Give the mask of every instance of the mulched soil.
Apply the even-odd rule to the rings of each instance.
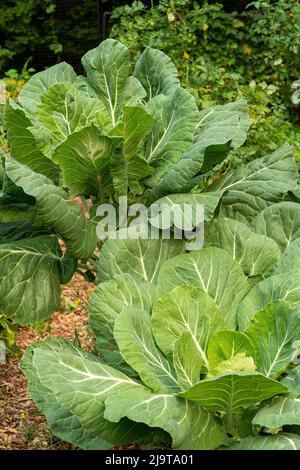
[[[40,414],[36,406],[27,394],[27,380],[18,366],[22,352],[33,342],[53,336],[59,336],[69,339],[79,339],[84,348],[88,349],[93,343],[87,329],[87,313],[88,301],[94,286],[83,279],[80,275],[76,274],[70,283],[62,288],[62,301],[60,310],[54,313],[50,321],[39,331],[24,327],[18,334],[17,343],[20,353],[16,356],[9,355],[7,364],[0,366],[0,450],[61,449],[75,449],[72,445],[56,438],[48,428],[44,418]]]

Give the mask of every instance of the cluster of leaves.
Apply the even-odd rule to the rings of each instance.
[[[192,2],[185,0],[174,2],[163,0],[150,8],[145,2],[136,1],[131,4],[113,10],[111,37],[117,38],[129,47],[133,57],[137,56],[145,45],[159,48],[168,54],[177,66],[183,85],[194,93],[201,108],[227,102],[244,97],[250,104],[251,117],[255,120],[255,128],[249,137],[247,147],[247,157],[251,159],[256,148],[256,156],[261,156],[286,141],[294,142],[293,122],[298,120],[297,109],[291,105],[290,90],[292,80],[298,79],[300,33],[299,26],[300,2],[282,0],[274,1],[256,1],[249,5],[244,12],[225,12],[222,4],[214,2]],[[280,134],[273,131],[279,121],[282,130]]]
[[[180,87],[175,66],[162,52],[147,47],[137,62],[132,76],[129,70],[129,53],[126,47],[111,38],[85,55],[82,62],[87,73],[86,77],[76,75],[72,67],[63,62],[33,76],[22,89],[17,102],[11,100],[7,103],[4,114],[11,157],[6,156],[0,205],[1,222],[0,267],[1,276],[0,293],[2,311],[19,324],[33,323],[45,320],[59,306],[60,282],[67,282],[77,268],[78,259],[86,269],[95,263],[95,251],[97,243],[95,214],[97,206],[104,202],[118,203],[118,196],[128,196],[130,202],[144,202],[148,204],[171,193],[182,193],[196,187],[214,167],[225,159],[231,148],[235,148],[244,142],[249,124],[245,102],[239,102],[199,112],[193,97],[189,92]],[[207,218],[211,218],[223,191],[213,192],[207,196]],[[58,240],[63,241],[67,249],[63,255]],[[86,211],[74,199],[80,197]],[[199,198],[204,204],[205,194]]]
[[[214,449],[218,448],[292,450],[300,449],[299,425],[300,367],[295,359],[299,353],[300,337],[300,280],[299,269],[300,247],[300,206],[298,202],[285,201],[270,205],[253,218],[251,209],[247,214],[249,224],[223,216],[229,211],[225,198],[217,217],[205,224],[205,248],[185,254],[182,240],[120,239],[109,239],[104,243],[99,260],[99,277],[102,281],[96,288],[90,301],[90,325],[95,334],[98,356],[83,352],[71,343],[57,338],[38,343],[29,348],[23,358],[22,367],[29,380],[29,391],[46,417],[54,433],[63,439],[85,449],[104,449],[133,442],[159,447],[181,449]],[[247,174],[244,167],[244,198],[251,200],[250,186],[261,172],[277,173],[280,166],[288,171],[291,187],[296,180],[296,171],[291,158],[281,157],[272,169],[262,164]],[[260,178],[261,187],[269,186],[269,181]],[[233,188],[226,197],[235,200]],[[245,219],[245,211],[241,208],[240,216]],[[218,185],[229,180],[225,177]]]
[[[163,52],[147,47],[131,69],[128,48],[109,38],[81,59],[87,76],[78,76],[68,64],[62,63],[33,76],[21,91],[18,102],[11,100],[6,104],[5,119],[12,156],[4,157],[3,184],[0,202],[0,295],[2,312],[21,325],[44,321],[60,303],[60,283],[68,282],[79,265],[97,272],[96,287],[90,306],[90,324],[96,338],[97,354],[85,353],[71,342],[55,339],[32,345],[24,355],[22,366],[29,380],[29,390],[56,435],[85,449],[103,449],[133,441],[177,449],[254,448],[299,448],[298,430],[285,427],[299,424],[290,409],[298,404],[298,369],[293,368],[293,356],[298,353],[300,285],[297,265],[299,256],[299,193],[297,164],[287,144],[271,154],[225,173],[207,187],[208,178],[232,151],[244,143],[249,125],[245,101],[216,106],[199,111],[193,95],[180,86],[175,66]],[[148,238],[148,224],[134,225],[116,232],[123,236],[106,239],[97,260],[96,206],[104,202],[118,203],[118,196],[127,196],[130,202],[159,203],[179,210],[182,204],[204,204],[205,248],[188,253],[185,239]],[[123,230],[138,233],[138,240],[124,234]],[[158,227],[164,226],[164,218],[158,218]],[[279,433],[266,437],[265,430]]]

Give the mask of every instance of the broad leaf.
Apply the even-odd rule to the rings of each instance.
[[[140,81],[147,93],[148,100],[150,100],[154,97],[161,94],[165,95],[169,94],[171,89],[179,86],[179,81],[177,77],[178,72],[175,66],[169,57],[161,51],[159,50],[146,47],[135,65],[134,76]]]
[[[253,418],[252,422],[254,425],[258,425],[273,429],[287,425],[300,425],[300,399],[294,399],[286,397],[282,398],[274,398],[269,404],[268,404],[259,410],[257,414]]]
[[[170,96],[158,95],[147,104],[146,109],[147,113],[153,117],[154,123],[152,130],[147,140],[145,157],[149,164],[155,168],[153,175],[147,179],[147,185],[153,187],[173,164],[179,160],[183,153],[187,151],[192,143],[194,130],[198,117],[198,110],[193,96],[188,92],[177,86]]]
[[[257,370],[268,377],[277,378],[285,371],[292,360],[295,349],[293,349],[293,342],[300,339],[300,311],[291,309],[287,303],[283,302],[276,302],[266,307],[263,311],[256,314],[245,332],[255,346],[257,351],[256,360]]]
[[[240,331],[246,329],[254,315],[258,312],[266,308],[270,304],[277,301],[284,301],[286,304],[294,309],[298,309],[300,306],[300,272],[289,272],[267,278],[254,286],[246,297],[241,302],[239,307],[237,317]]]
[[[254,233],[247,225],[232,219],[222,218],[216,219],[205,225],[205,246],[217,246],[227,251],[241,266],[246,274],[250,276],[264,275],[269,272],[271,268],[279,258],[281,254],[277,244],[270,238]]]
[[[46,416],[47,422],[51,429],[60,439],[65,440],[83,449],[92,450],[109,449],[112,445],[100,437],[87,431],[82,427],[78,418],[60,405],[52,391],[45,387],[38,377],[32,361],[35,348],[44,349],[64,350],[68,346],[72,352],[73,348],[72,344],[60,338],[56,338],[49,341],[45,341],[36,343],[28,348],[23,356],[21,364],[21,368],[28,378],[28,388],[30,396],[37,403],[39,408]]]
[[[104,416],[111,421],[118,421],[123,417],[127,417],[137,422],[142,422],[152,427],[159,427],[163,429],[171,435],[174,449],[193,450],[207,450],[216,448],[225,440],[225,435],[212,416],[205,410],[197,405],[176,397],[169,394],[154,394],[145,389],[139,389],[133,397],[127,393],[117,392],[117,390],[106,399],[105,404],[106,408]]]
[[[144,383],[155,392],[162,393],[176,393],[179,389],[175,371],[156,345],[151,329],[150,314],[142,310],[128,306],[116,317],[114,331],[114,336],[123,357],[128,364],[137,372]]]
[[[290,433],[280,433],[273,436],[251,436],[247,437],[229,447],[229,450],[293,450],[300,450],[300,438],[298,435]]]
[[[68,136],[66,140],[56,148],[53,157],[53,161],[59,165],[64,179],[63,184],[69,189],[71,197],[81,194],[93,194],[99,197],[99,201],[103,199],[104,194],[108,194],[113,192],[112,180],[110,174],[110,167],[112,155],[118,146],[122,145],[122,139],[117,137],[112,138],[101,134],[99,130],[94,126],[90,126],[83,129]]]
[[[221,215],[242,221],[251,222],[255,217],[258,214],[269,205],[282,199],[282,195],[288,191],[295,189],[297,184],[298,174],[296,163],[292,153],[291,148],[287,145],[285,145],[272,154],[262,158],[253,161],[241,167],[237,170],[230,171],[213,184],[209,189],[213,191],[226,191],[226,195],[223,196],[221,210]]]
[[[1,310],[12,319],[19,324],[23,325],[41,322],[48,318],[51,313],[60,306],[60,280],[59,265],[62,255],[56,238],[44,236],[38,237],[5,244],[0,244],[0,277],[1,281],[0,286]]]
[[[19,163],[12,159],[6,159],[6,170],[9,177],[15,184],[22,187],[25,192],[35,198],[39,219],[48,226],[52,227],[64,240],[71,253],[79,258],[86,259],[92,254],[96,246],[96,231],[94,226],[84,215],[80,207],[69,199],[67,193],[60,188],[54,185],[51,180],[40,174],[34,172],[28,167]]]
[[[53,180],[56,180],[58,176],[58,168],[41,152],[37,146],[34,136],[28,128],[31,126],[31,122],[23,110],[12,101],[10,101],[9,105],[6,106],[5,111],[5,122],[8,129],[8,140],[11,150],[11,156],[18,161],[30,167],[37,172],[43,174]]]
[[[240,353],[244,353],[246,357],[253,357],[254,359],[255,353],[254,346],[247,336],[241,332],[233,331],[217,331],[212,337],[209,342],[208,347],[207,354],[210,368],[215,369],[221,362],[230,360]]]
[[[300,205],[292,202],[281,202],[281,203],[270,206],[263,211],[256,217],[252,223],[252,227],[256,233],[269,237],[276,241],[281,250],[284,251],[289,245],[293,241],[300,237]]]
[[[296,271],[300,269],[300,238],[298,238],[291,242],[287,247],[273,268],[272,273],[275,275],[283,273],[288,273],[292,271]]]
[[[193,385],[199,381],[203,360],[198,347],[189,331],[185,331],[174,343],[173,356],[173,365],[175,369],[177,376],[178,382],[183,390],[189,388]]]
[[[289,388],[288,396],[291,398],[295,398],[299,397],[300,393],[300,367],[298,366],[296,367],[290,371],[288,373],[281,382]]]
[[[116,370],[90,357],[86,357],[79,351],[70,351],[69,347],[65,347],[63,351],[50,349],[36,348],[33,355],[33,365],[42,384],[54,394],[57,401],[62,407],[78,418],[83,428],[93,434],[100,435],[103,440],[120,444],[130,441],[132,442],[142,440],[148,435],[149,431],[144,425],[123,420],[118,423],[111,423],[104,418],[104,402],[107,397],[116,393],[118,388],[122,388],[122,393],[129,394],[133,399],[137,390],[144,387]]]
[[[128,233],[132,233],[134,226],[124,230],[116,232],[118,237],[124,235],[124,239],[120,238],[115,239],[111,238],[104,243],[99,260],[98,275],[99,282],[102,282],[110,279],[117,274],[128,273],[137,281],[147,281],[156,284],[160,267],[164,261],[175,256],[184,251],[184,240],[171,240],[143,238],[143,236],[148,237],[148,228],[141,230],[140,235],[137,239],[129,238]]]
[[[88,81],[95,90],[104,104],[110,115],[112,126],[115,127],[119,117],[124,100],[124,93],[129,73],[129,52],[127,48],[119,42],[112,39],[107,39],[101,43],[98,47],[87,52],[82,59],[82,63],[87,75]]]
[[[25,109],[31,113],[34,113],[37,105],[40,103],[42,92],[46,91],[51,85],[59,83],[72,82],[76,80],[76,75],[73,69],[69,64],[62,62],[32,76],[22,89],[19,95],[19,100],[22,105]]]
[[[208,293],[215,302],[221,311],[225,322],[228,328],[235,328],[236,324],[236,313],[240,303],[249,290],[249,285],[240,266],[225,251],[215,247],[212,247],[178,256],[165,262],[160,270],[158,282],[158,294],[161,295],[172,290],[176,286],[184,284],[197,287]]]
[[[240,412],[242,407],[254,405],[274,396],[282,393],[286,393],[287,387],[274,380],[265,377],[261,374],[257,373],[240,372],[238,373],[221,375],[217,377],[203,380],[189,389],[177,395],[187,399],[193,401],[199,405],[204,407],[211,411],[236,412]]]
[[[206,352],[209,339],[213,333],[224,326],[225,322],[222,314],[210,296],[201,289],[189,286],[183,285],[177,287],[161,297],[154,303],[152,311],[152,327],[155,339],[160,348],[168,357],[172,357],[175,342],[179,340],[183,333],[189,333],[202,360],[207,369],[209,368]]]
[[[112,281],[103,282],[96,287],[91,297],[89,307],[89,319],[90,325],[96,337],[96,347],[106,363],[118,369],[125,366],[123,358],[121,355],[113,334],[113,331],[116,318],[125,306],[130,306],[141,309],[150,313],[152,304],[156,295],[155,288],[152,284],[145,282],[137,282],[128,274],[117,275]]]

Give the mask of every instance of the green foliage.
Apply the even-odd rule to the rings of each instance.
[[[290,96],[291,82],[297,78],[297,71],[300,67],[299,56],[300,32],[299,28],[300,6],[299,2],[282,0],[252,2],[243,13],[225,11],[222,4],[214,2],[192,2],[185,0],[174,2],[164,0],[149,8],[142,1],[134,1],[132,5],[119,7],[113,11],[111,37],[117,38],[129,47],[132,56],[136,57],[145,45],[158,48],[167,53],[176,64],[183,85],[195,94],[198,104],[202,108],[242,98],[247,99],[253,124],[246,147],[237,153],[232,164],[241,164],[241,151],[249,159],[265,154],[287,141],[294,144],[299,155],[298,136],[297,128],[287,121],[298,122],[297,110],[292,106]]]
[[[243,145],[249,126],[246,102],[240,101],[199,110],[193,94],[181,87],[174,64],[162,51],[147,47],[133,66],[129,59],[129,50],[119,42],[109,38],[82,58],[86,76],[78,76],[70,65],[63,62],[32,76],[20,93],[18,101],[8,100],[4,114],[11,154],[4,157],[0,203],[0,298],[2,314],[22,325],[41,323],[60,305],[60,285],[69,282],[76,270],[95,276],[97,285],[91,300],[90,325],[95,335],[97,354],[86,353],[70,342],[54,338],[32,346],[25,353],[22,364],[29,381],[29,390],[56,435],[84,449],[104,449],[133,442],[174,449],[214,449],[225,447],[272,447],[280,439],[280,448],[299,448],[299,435],[286,432],[297,405],[295,385],[288,408],[282,407],[282,433],[264,438],[264,423],[275,421],[272,410],[277,414],[277,401],[288,394],[292,379],[281,382],[282,376],[294,370],[293,359],[298,353],[300,289],[299,258],[299,192],[297,164],[289,146],[285,145],[272,153],[211,178],[236,149]],[[187,240],[174,237],[150,237],[148,221],[124,228],[116,225],[116,236],[97,240],[96,225],[96,207],[103,202],[118,205],[120,196],[127,196],[129,203],[163,203],[173,210],[173,229],[184,204],[203,203],[206,232],[203,249],[193,250]],[[154,223],[158,229],[165,227],[164,213]],[[197,226],[197,217],[192,213],[189,219],[192,228]]]
[[[103,449],[136,441],[158,447],[189,450],[230,449],[273,449],[278,450],[299,449],[299,435],[289,432],[291,425],[299,426],[299,368],[293,361],[299,352],[300,318],[300,292],[292,284],[296,277],[299,288],[299,267],[284,272],[288,293],[270,272],[280,270],[282,258],[288,255],[288,247],[282,255],[275,241],[263,235],[251,234],[263,243],[259,255],[248,253],[249,226],[219,216],[212,228],[215,238],[208,232],[204,249],[171,257],[160,264],[153,256],[152,247],[158,243],[154,240],[137,240],[141,245],[137,261],[145,266],[144,280],[132,264],[124,265],[125,251],[122,257],[115,257],[115,251],[106,249],[111,240],[105,242],[99,263],[117,265],[114,271],[97,286],[91,298],[90,325],[95,334],[98,355],[86,354],[70,342],[52,339],[30,346],[23,358],[22,367],[28,378],[30,393],[40,407],[57,436],[86,449]],[[258,259],[263,269],[265,279],[251,288],[251,271]],[[156,260],[158,275],[149,282],[147,274]],[[129,257],[131,252],[131,241],[116,239],[113,244],[127,245]],[[228,231],[234,225],[234,236],[221,238],[225,227]],[[265,282],[273,285],[272,298],[266,295]],[[273,257],[273,247],[266,248],[269,243],[277,247],[277,256]]]

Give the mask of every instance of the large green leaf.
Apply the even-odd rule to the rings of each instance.
[[[220,363],[227,361],[232,359],[239,354],[245,354],[246,357],[253,357],[254,359],[255,353],[254,346],[247,336],[241,332],[233,331],[217,331],[211,338],[208,345],[207,354],[210,368],[213,369],[217,368]]]
[[[174,343],[173,356],[173,365],[176,372],[178,382],[183,390],[189,388],[193,385],[199,381],[201,370],[203,364],[203,360],[198,347],[189,331],[185,331]]]
[[[272,276],[254,286],[249,293],[241,302],[239,307],[237,316],[239,329],[244,330],[248,325],[254,315],[258,312],[266,308],[270,304],[277,301],[284,301],[290,306],[296,309],[300,308],[300,273],[295,271],[294,272],[279,274],[281,275]]]
[[[257,159],[237,169],[230,171],[213,184],[209,189],[213,191],[227,191],[222,200],[221,215],[242,221],[251,222],[257,214],[258,214],[269,205],[282,199],[283,194],[296,188],[298,177],[298,172],[296,163],[290,146],[285,145],[272,154],[262,158]]]
[[[48,68],[44,71],[34,74],[29,80],[26,84],[21,91],[19,95],[19,100],[24,108],[31,113],[34,113],[37,105],[40,103],[41,97],[44,91],[48,90],[51,85],[58,83],[72,82],[76,80],[76,75],[73,69],[69,64],[63,62]]]
[[[220,163],[226,158],[231,146],[235,147],[240,145],[245,138],[246,132],[249,126],[247,114],[247,106],[244,101],[230,104],[231,105],[218,106],[202,111],[195,130],[196,134],[196,140],[190,148],[182,154],[172,166],[165,171],[160,180],[152,189],[147,191],[148,198],[152,201],[167,194],[187,191],[197,184],[201,177],[193,179],[199,172],[204,173],[208,171],[214,166]],[[216,193],[222,195],[222,191]]]
[[[35,111],[35,119],[32,120],[33,126],[29,128],[34,135],[40,149],[51,159],[54,150],[61,142],[65,141],[70,134],[92,124],[98,124],[98,114],[101,113],[101,102],[85,93],[80,92],[73,84],[69,83],[52,85],[41,97],[41,101]]]
[[[147,113],[153,117],[154,123],[152,130],[147,140],[145,157],[149,164],[155,168],[153,175],[147,179],[147,185],[153,187],[160,179],[180,158],[191,146],[195,127],[198,119],[198,109],[196,105],[194,97],[184,89],[177,87],[170,96],[158,95],[147,104],[146,109]]]
[[[70,351],[74,350],[72,344],[60,338],[52,338],[51,341],[45,341],[37,343],[28,347],[22,358],[21,368],[26,375],[28,380],[28,388],[30,396],[37,403],[40,410],[45,414],[48,424],[53,432],[61,439],[70,442],[76,446],[88,450],[94,450],[107,449],[111,447],[110,443],[102,439],[98,435],[88,432],[82,427],[78,418],[60,405],[52,391],[44,386],[39,379],[33,364],[33,353],[36,348],[48,350],[51,349],[63,351],[66,347],[70,348]]]
[[[121,135],[124,139],[123,150],[126,176],[128,179],[129,187],[135,184],[140,180],[148,176],[152,173],[152,169],[141,155],[141,147],[147,134],[150,132],[153,125],[153,119],[142,107],[136,106],[125,106],[123,112],[122,121],[111,131],[111,135]]]
[[[124,94],[129,74],[129,52],[127,48],[116,40],[108,39],[101,43],[98,47],[89,51],[83,56],[82,61],[83,66],[86,72],[89,83],[95,90],[104,104],[111,117],[112,126],[115,127],[125,100]]]
[[[173,449],[192,450],[204,450],[215,449],[225,440],[225,434],[212,416],[207,411],[195,404],[176,397],[169,394],[156,394],[152,393],[148,390],[140,388],[132,397],[127,393],[118,392],[117,390],[106,399],[105,404],[106,408],[104,416],[111,421],[118,421],[123,417],[127,417],[135,421],[145,423],[149,426],[162,428],[171,435],[173,443]]]
[[[287,387],[276,381],[265,377],[261,374],[253,372],[240,372],[238,373],[221,375],[214,378],[210,378],[203,380],[189,389],[177,395],[187,399],[193,401],[211,411],[236,412],[241,411],[242,407],[254,405],[274,396],[283,393],[287,392]]]
[[[246,274],[250,276],[264,275],[269,272],[271,268],[279,258],[281,254],[277,244],[272,239],[256,234],[244,223],[227,218],[219,218],[211,221],[205,225],[205,246],[217,246],[227,251],[241,266]]]
[[[155,392],[162,393],[176,393],[179,389],[174,369],[156,345],[152,334],[150,317],[149,313],[131,306],[128,306],[116,317],[114,331],[114,336],[122,355],[127,363],[135,370],[136,370],[144,383]]]
[[[80,207],[69,199],[67,193],[61,188],[54,185],[51,180],[40,174],[34,172],[28,167],[19,163],[11,158],[7,158],[6,163],[6,170],[9,177],[15,184],[22,187],[25,192],[35,198],[39,218],[45,225],[53,228],[64,240],[68,248],[73,255],[79,258],[86,259],[92,254],[96,246],[96,231],[94,226],[84,215]]]
[[[121,138],[102,135],[94,125],[82,129],[69,135],[66,140],[57,147],[53,156],[53,161],[59,165],[64,179],[63,184],[69,189],[71,197],[81,194],[93,194],[98,196],[100,200],[106,195],[113,192],[113,188],[110,171],[111,158],[117,147],[121,145],[123,141]]]
[[[121,355],[113,334],[113,331],[116,318],[125,306],[130,306],[141,309],[150,313],[152,305],[156,295],[155,287],[151,284],[144,281],[142,283],[135,280],[128,274],[118,275],[112,280],[99,284],[94,290],[90,300],[89,309],[89,319],[90,325],[96,337],[96,347],[106,363],[118,369],[124,366],[124,361]]]
[[[21,108],[12,101],[5,107],[5,121],[8,131],[8,140],[11,150],[12,157],[21,163],[25,164],[33,170],[46,176],[53,180],[56,180],[58,176],[58,169],[38,148],[34,137],[28,128],[32,125],[32,123]]]
[[[41,322],[49,317],[52,312],[59,307],[60,301],[60,282],[59,265],[62,255],[56,238],[44,236],[18,241],[7,244],[0,244],[0,292],[1,310],[16,322],[22,325],[33,323]]]
[[[252,226],[256,233],[267,236],[275,240],[282,251],[284,251],[289,245],[293,241],[300,237],[300,205],[292,202],[282,202],[268,207],[259,214],[257,216],[252,222]]]
[[[249,285],[240,266],[231,257],[227,252],[216,247],[212,247],[177,256],[164,263],[160,270],[158,282],[158,294],[161,295],[172,290],[176,286],[184,284],[197,287],[208,293],[215,302],[223,314],[224,319],[228,328],[235,328],[236,324],[236,313],[240,303],[249,290]]]
[[[263,426],[269,428],[274,428],[281,427],[287,425],[300,425],[300,399],[294,399],[287,397],[274,398],[269,404],[268,404],[259,410],[257,414],[254,417],[252,421],[253,424]]]
[[[177,77],[178,72],[175,66],[169,57],[161,51],[150,47],[146,47],[136,63],[134,71],[134,76],[140,81],[147,93],[148,100],[150,100],[154,97],[160,94],[167,95],[173,87],[179,86],[179,81]]]
[[[230,446],[229,450],[293,450],[300,450],[300,438],[298,435],[290,433],[281,433],[271,436],[249,436]]]
[[[111,423],[104,418],[104,402],[107,397],[116,393],[118,389],[122,389],[122,393],[127,394],[133,399],[139,388],[144,389],[143,385],[138,383],[112,368],[96,360],[96,357],[86,357],[79,351],[70,351],[70,347],[65,347],[64,350],[58,350],[39,348],[35,348],[33,355],[33,365],[42,384],[54,394],[56,399],[61,406],[79,419],[81,426],[89,432],[98,435],[103,439],[115,444],[121,444],[143,440],[149,433],[149,429],[140,424],[122,420],[118,423]]]
[[[100,282],[109,280],[117,274],[128,273],[138,281],[146,281],[156,283],[161,264],[166,260],[175,256],[184,251],[184,240],[175,240],[142,238],[143,234],[148,237],[148,228],[146,228],[146,232],[142,229],[140,238],[135,239],[131,238],[119,239],[108,239],[104,244],[100,254],[98,272],[98,278]],[[117,232],[119,237],[128,235],[128,231],[132,233],[132,227],[128,229],[123,229]]]
[[[300,393],[300,367],[299,365],[290,371],[289,371],[282,381],[282,383],[288,387],[289,389],[288,396],[291,398],[295,398],[299,397]]]
[[[184,220],[185,209],[185,205],[189,205],[189,209],[191,210],[191,218],[187,220],[188,224],[192,224],[195,228],[199,223],[204,221],[203,220],[198,220],[197,213],[197,205],[204,205],[204,220],[209,221],[213,218],[216,208],[222,195],[222,192],[202,192],[204,193],[171,194],[155,201],[154,205],[160,205],[169,208],[168,217],[171,215],[170,222],[173,223],[175,219]],[[156,226],[163,228],[164,224],[163,214]]]
[[[256,314],[245,332],[255,346],[257,351],[256,360],[257,370],[268,377],[277,378],[285,371],[292,360],[295,349],[293,349],[293,343],[300,338],[300,310],[292,310],[290,306],[285,302],[275,302]]]
[[[179,340],[183,333],[188,332],[193,341],[200,356],[207,369],[209,368],[206,352],[209,339],[214,332],[225,326],[223,315],[217,307],[215,303],[209,295],[201,289],[189,286],[183,285],[177,287],[161,297],[154,303],[152,313],[152,327],[155,339],[160,348],[168,357],[172,357],[175,342]]]
[[[288,273],[294,271],[300,270],[300,238],[297,239],[288,244],[287,248],[285,250],[282,255],[274,266],[272,272],[274,275],[284,273]]]

